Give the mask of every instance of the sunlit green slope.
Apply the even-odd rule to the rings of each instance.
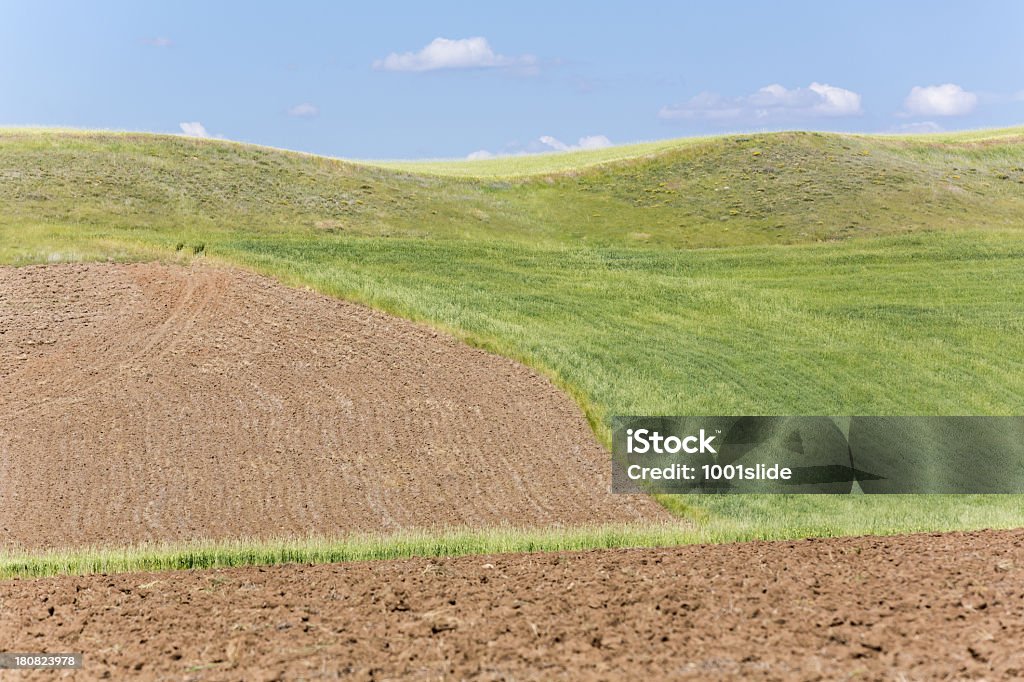
[[[576,153],[437,165],[404,164],[400,170],[232,143],[170,136],[66,131],[0,131],[0,221],[197,231],[235,229],[396,237],[498,240],[509,242],[667,248],[799,243],[925,231],[1019,229],[1024,207],[1024,129],[970,135],[904,138],[792,133],[695,139]],[[505,170],[523,175],[513,178],[463,176],[477,168],[482,176]],[[445,169],[457,177],[436,174]]]

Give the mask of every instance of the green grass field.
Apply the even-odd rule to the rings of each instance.
[[[366,165],[225,142],[139,134],[62,131],[0,131],[0,262],[16,264],[111,258],[182,260],[198,257],[241,266],[432,324],[478,345],[521,360],[549,375],[577,400],[606,444],[608,418],[615,414],[1024,414],[1024,128],[954,135],[911,137],[786,133],[687,140],[575,154],[465,162]],[[779,496],[667,500],[697,525],[682,541],[1024,525],[1019,497],[791,498]],[[493,551],[492,540],[476,538],[458,545]],[[506,540],[499,547],[528,547],[533,540]],[[607,545],[581,539],[574,547]],[[622,543],[646,544],[630,533]]]

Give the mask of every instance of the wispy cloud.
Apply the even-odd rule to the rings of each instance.
[[[418,52],[392,53],[373,63],[373,67],[378,70],[402,72],[421,72],[449,69],[477,69],[522,67],[535,68],[537,64],[536,56],[528,55],[509,57],[496,53],[484,37],[474,37],[462,39],[450,39],[438,37]]]
[[[287,111],[288,116],[306,118],[316,117],[320,112],[318,107],[312,103],[304,102],[290,107]]]
[[[143,44],[153,47],[162,48],[168,48],[173,46],[174,42],[170,38],[164,37],[156,37],[154,38],[147,38],[142,40]]]
[[[551,136],[542,136],[538,139],[541,143],[557,151],[570,151],[600,149],[612,146],[612,143],[609,138],[603,135],[594,135],[580,138],[577,144],[573,145],[568,145]]]
[[[964,90],[960,85],[948,83],[934,86],[914,86],[904,101],[904,115],[911,116],[962,116],[971,113],[978,104],[978,94]]]
[[[921,121],[919,122],[906,123],[896,127],[894,131],[906,134],[924,134],[942,132],[945,128],[933,121]]]
[[[184,122],[178,123],[183,135],[193,137],[206,138],[211,137],[203,124],[197,121],[191,122]]]
[[[501,152],[497,153],[482,149],[468,154],[466,158],[470,160],[488,159],[505,156],[521,156],[540,153],[547,153],[553,151],[563,152],[598,149],[613,146],[611,141],[606,135],[596,135],[580,137],[576,144],[567,144],[552,136],[544,135],[531,142],[524,147],[520,144],[511,145]]]
[[[709,92],[700,93],[683,104],[663,107],[658,114],[663,120],[693,120],[730,122],[743,121],[762,121],[825,117],[848,117],[862,114],[861,95],[850,90],[826,84],[813,82],[808,86],[788,89],[778,84],[768,85],[749,95],[736,97],[728,97]]]

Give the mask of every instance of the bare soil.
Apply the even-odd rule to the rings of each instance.
[[[1024,531],[960,533],[545,554],[526,554],[85,577],[65,577],[0,582],[0,642],[13,651],[84,652],[87,662],[77,678],[169,680],[388,679],[693,679],[836,680],[1021,679],[1024,670]]]
[[[547,380],[521,364],[472,348],[430,328],[241,271],[207,266],[85,264],[0,269],[0,549],[35,549],[209,539],[290,537],[451,527],[578,525],[668,519],[667,512],[646,498],[611,494],[608,458],[575,404]]]

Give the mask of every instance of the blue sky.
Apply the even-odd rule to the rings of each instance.
[[[959,129],[1024,124],[1024,2],[632,2],[400,3],[57,2],[5,0],[0,6],[0,125],[53,125],[208,135],[352,158],[415,158],[518,153],[744,130],[807,129],[888,132]]]

